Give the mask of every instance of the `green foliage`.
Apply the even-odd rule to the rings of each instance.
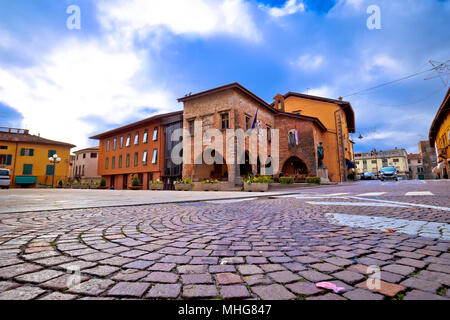
[[[178,180],[175,182],[173,183],[176,184],[188,184],[193,185],[192,180],[189,178],[187,178],[183,180]]]
[[[206,180],[202,181],[202,184],[218,184],[221,182],[216,179],[204,179]]]
[[[285,176],[287,177],[280,177],[279,179],[279,183],[284,184],[292,184],[294,183],[294,179],[295,178],[291,177]]]
[[[155,181],[151,181],[148,183],[155,185],[160,185],[164,184],[163,181],[157,180]]]
[[[136,186],[140,186],[140,182],[138,176],[134,176],[131,182],[131,186],[136,187]]]
[[[307,183],[312,184],[320,184],[321,182],[320,178],[318,177],[307,177],[306,180]]]
[[[61,187],[63,186],[64,182],[61,180],[60,179],[57,183],[58,186]]]
[[[106,179],[102,177],[100,181],[100,186],[102,187],[106,187],[106,183],[107,183]]]
[[[273,182],[273,177],[271,176],[258,176],[254,177],[252,176],[248,176],[245,180],[244,178],[244,182],[248,184],[257,183],[269,183]]]

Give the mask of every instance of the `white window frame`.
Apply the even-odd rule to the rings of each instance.
[[[157,141],[158,139],[158,127],[156,127],[154,128],[153,137],[153,141]]]
[[[143,164],[146,165],[147,164],[147,160],[148,152],[146,151],[144,151],[143,156]]]
[[[128,134],[126,142],[126,147],[129,147],[130,146],[131,134]]]
[[[156,164],[157,160],[157,157],[158,149],[154,149],[153,152],[152,160],[152,164]]]
[[[139,144],[139,132],[136,132],[135,137],[135,139],[134,144],[137,145]]]
[[[148,130],[145,130],[144,132],[143,139],[143,143],[147,143],[148,141]]]

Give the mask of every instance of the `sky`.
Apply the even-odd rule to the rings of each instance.
[[[428,61],[447,62],[450,57],[450,0],[277,0],[58,0],[0,0],[0,126],[27,128],[30,132],[47,138],[76,144],[78,149],[98,144],[90,136],[159,113],[183,109],[176,99],[190,92],[194,93],[237,81],[270,104],[276,94],[291,91],[333,98],[343,97],[352,104],[356,118],[355,151],[385,150],[393,147],[405,148],[410,152],[418,152],[417,142],[427,139],[430,125],[446,93],[446,87],[434,71],[426,72],[399,82],[357,94],[353,93],[433,68]],[[380,9],[380,29],[369,29],[366,22],[373,14],[367,10],[373,4]],[[73,4],[80,9],[80,29],[67,28],[67,20],[72,21],[73,11],[67,10]]]

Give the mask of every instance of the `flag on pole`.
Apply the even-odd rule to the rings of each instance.
[[[257,121],[257,116],[259,108],[258,108],[256,112],[252,126],[252,129],[255,129]]]

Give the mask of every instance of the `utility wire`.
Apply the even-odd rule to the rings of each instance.
[[[450,60],[446,60],[448,61],[444,63],[442,63],[430,69],[412,74],[392,81],[388,82],[369,88],[363,89],[359,91],[346,95],[342,96],[342,98],[353,96],[359,94],[363,92],[369,91],[388,85],[399,82],[404,80],[409,79],[421,74],[435,70],[442,67],[443,66],[447,64]]]

